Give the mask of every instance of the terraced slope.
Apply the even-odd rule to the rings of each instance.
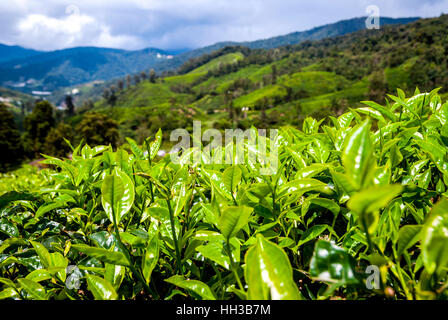
[[[152,127],[172,128],[174,124],[183,124],[185,128],[191,127],[192,119],[200,118],[209,126],[220,128],[238,127],[246,128],[252,125],[263,127],[289,124],[298,125],[307,115],[322,116],[339,114],[348,108],[359,107],[362,100],[374,100],[383,103],[387,92],[395,92],[397,88],[403,88],[407,94],[413,94],[417,86],[423,90],[433,87],[442,87],[448,80],[446,54],[448,46],[444,33],[448,23],[448,15],[437,18],[420,20],[403,26],[387,26],[378,31],[366,30],[336,38],[301,44],[293,47],[283,47],[270,50],[253,50],[237,47],[220,51],[214,54],[214,59],[205,58],[193,61],[177,75],[158,79],[153,83],[147,80],[115,93],[113,101],[102,99],[95,104],[95,109],[110,114],[122,124],[122,131],[130,132],[142,126],[152,132]],[[444,96],[447,90],[443,87],[440,93]],[[124,108],[119,112],[111,110]],[[146,118],[142,117],[143,109]]]

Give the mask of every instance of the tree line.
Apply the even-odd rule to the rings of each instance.
[[[13,114],[9,111],[7,106],[0,102],[0,171],[5,172],[10,170],[19,165],[25,161],[41,158],[43,154],[59,157],[68,157],[72,150],[70,146],[83,141],[92,145],[111,145],[116,148],[119,138],[118,123],[104,114],[95,112],[88,112],[83,115],[79,123],[75,124],[71,121],[70,117],[74,114],[74,106],[71,98],[66,98],[69,104],[66,115],[63,119],[59,119],[60,117],[53,106],[46,100],[37,101],[31,113],[26,116],[23,122],[24,132],[20,132],[14,120]]]

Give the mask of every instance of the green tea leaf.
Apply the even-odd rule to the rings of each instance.
[[[229,257],[224,246],[225,244],[223,236],[218,234],[220,236],[215,238],[211,235],[207,236],[208,244],[198,246],[195,250],[202,254],[201,255],[210,260],[220,265],[230,271],[230,265],[231,265]],[[229,242],[233,261],[240,262],[240,244],[236,238],[232,238]]]
[[[9,287],[10,288],[7,288],[2,291],[0,291],[0,300],[8,299],[12,298],[13,299],[18,298],[18,294],[13,288]]]
[[[307,230],[303,233],[298,244],[298,246],[301,246],[306,243],[310,241],[315,239],[327,229],[327,226],[325,225],[315,225]]]
[[[223,212],[219,220],[219,224],[220,230],[224,237],[228,240],[237,234],[248,222],[253,211],[253,208],[242,206],[236,207],[227,207]]]
[[[89,274],[86,276],[88,287],[88,288],[92,293],[96,301],[97,300],[116,300],[118,296],[115,290],[111,284],[106,280],[97,276],[96,276]]]
[[[19,232],[15,224],[3,218],[1,219],[0,220],[0,232],[2,232],[9,236],[10,237],[17,237],[19,236]]]
[[[315,179],[296,179],[281,186],[278,195],[280,197],[287,195],[291,195],[292,194],[300,196],[307,192],[314,191],[327,194],[331,194],[332,192],[331,188],[327,184]]]
[[[379,186],[366,189],[353,195],[350,199],[347,205],[349,209],[358,214],[363,223],[365,224],[371,234],[377,227],[379,217],[378,210],[388,205],[390,201],[400,194],[403,188],[401,185],[390,185],[386,186]]]
[[[429,217],[425,223],[422,230],[422,248],[423,262],[427,272],[430,274],[437,272],[448,266],[448,236],[447,232],[448,228],[448,201],[445,197],[433,208]]]
[[[144,160],[145,158],[144,153],[139,147],[135,140],[132,139],[128,137],[126,137],[126,141],[129,143],[131,150],[138,161],[139,160]]]
[[[349,208],[357,213],[368,212],[373,212],[385,207],[389,202],[400,194],[403,189],[402,185],[387,185],[389,186],[373,187],[359,192],[352,196],[348,204]]]
[[[389,109],[378,104],[378,103],[371,101],[361,101],[361,103],[365,104],[378,111],[385,117],[392,121],[397,121],[397,116]]]
[[[323,164],[313,164],[300,170],[296,173],[295,178],[298,179],[312,178],[322,172],[328,168],[328,166]]]
[[[342,156],[342,161],[347,175],[351,180],[354,186],[358,189],[370,183],[370,180],[373,174],[373,170],[375,165],[375,159],[373,156],[373,145],[370,136],[370,129],[371,125],[368,119],[364,122],[353,129],[349,137],[346,139],[345,146]]]
[[[33,271],[26,276],[26,279],[31,280],[35,282],[38,282],[48,280],[52,278],[51,274],[46,270],[44,269],[39,269]]]
[[[420,233],[422,229],[422,225],[406,225],[401,228],[399,232],[397,250],[397,255],[400,256],[404,253],[404,251],[408,249],[414,245],[414,244],[420,240]]]
[[[68,265],[68,259],[64,257],[61,253],[57,252],[54,253],[50,253],[50,263],[49,270],[50,272],[53,268],[56,272],[56,274],[59,279],[63,282],[65,282],[66,278],[66,269]]]
[[[129,263],[124,254],[120,252],[115,251],[111,251],[101,248],[93,247],[83,244],[73,244],[72,247],[73,248],[84,253],[89,256],[93,257],[101,261],[112,264],[124,266],[129,266]]]
[[[121,219],[131,208],[134,201],[135,194],[134,193],[134,186],[132,180],[123,172],[117,169],[115,169],[114,173],[105,178],[101,188],[102,198],[102,205],[110,221],[117,224],[120,223]]]
[[[12,191],[5,193],[0,196],[0,209],[2,209],[8,205],[12,202],[17,201],[31,201],[36,200],[36,197],[32,194],[28,192],[23,192]]]
[[[150,157],[152,161],[158,153],[159,150],[162,142],[162,132],[160,128],[155,135],[155,139],[154,141],[150,143]]]
[[[36,300],[46,300],[46,292],[44,287],[38,283],[34,281],[27,279],[17,279],[17,281],[24,290],[28,293]]]
[[[208,285],[200,281],[187,279],[182,276],[176,275],[164,280],[165,281],[183,289],[193,292],[205,300],[216,300],[215,296],[213,292]]]
[[[319,240],[316,244],[310,264],[310,275],[320,281],[344,284],[359,284],[360,282],[357,276],[355,267],[356,265],[354,258],[343,249],[330,242],[322,240]]]
[[[242,175],[242,171],[239,167],[234,165],[226,169],[223,173],[223,181],[228,190],[232,192],[235,192],[236,187],[241,181]]]
[[[45,268],[48,268],[51,264],[51,258],[50,254],[46,248],[40,243],[34,241],[30,241],[30,242],[38,255],[42,264]]]
[[[294,281],[291,266],[288,258],[284,251],[277,245],[268,241],[262,236],[258,234],[256,244],[247,251],[245,259],[246,265],[245,274],[246,282],[248,286],[247,298],[250,300],[296,300],[303,299]]]
[[[150,239],[149,241],[142,260],[142,272],[145,279],[148,284],[149,284],[151,277],[152,272],[157,265],[159,256],[159,244],[158,233],[155,233]]]
[[[55,209],[57,209],[65,206],[66,204],[66,202],[62,201],[57,201],[59,202],[54,202],[47,204],[42,205],[36,212],[35,216],[37,219],[41,217],[47,213]]]
[[[113,286],[115,290],[118,290],[125,276],[126,271],[124,266],[123,268],[123,266],[106,263],[105,267],[104,278],[106,280]]]

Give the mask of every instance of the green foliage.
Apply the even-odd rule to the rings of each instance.
[[[442,276],[446,275],[446,271],[448,264],[448,253],[447,249],[448,245],[448,236],[446,232],[448,224],[448,200],[444,199],[434,207],[422,230],[423,260],[427,273],[432,274],[436,273],[437,276]]]
[[[116,300],[117,296],[117,294],[114,289],[113,287],[108,281],[97,276],[91,275],[87,275],[87,281],[89,290],[90,290],[95,298],[95,299],[100,300]]]
[[[359,284],[359,280],[356,276],[356,262],[351,255],[347,253],[344,249],[337,246],[330,242],[319,240],[316,244],[310,264],[310,275],[321,281],[332,283],[345,284]]]
[[[74,138],[74,134],[73,130],[71,126],[61,121],[55,128],[51,128],[47,135],[45,139],[44,146],[44,152],[45,154],[57,157],[67,157],[71,150],[70,145],[65,141],[73,142]]]
[[[4,172],[9,170],[16,165],[19,164],[23,157],[23,150],[20,137],[20,134],[15,125],[15,123],[12,115],[4,104],[0,103],[0,172]]]
[[[245,261],[247,266],[246,271],[246,280],[249,287],[247,299],[254,300],[267,300],[271,299],[278,300],[300,300],[301,296],[295,283],[292,276],[292,269],[288,260],[287,256],[283,250],[275,244],[265,240],[262,235],[258,236],[256,245],[250,248],[246,255]]]
[[[29,146],[34,155],[37,156],[44,151],[45,141],[46,137],[51,129],[55,126],[56,121],[54,117],[54,111],[52,105],[47,101],[41,101],[36,104],[31,114],[25,118],[24,126],[27,133],[26,138],[26,142]]]
[[[379,70],[371,74],[369,83],[368,94],[367,98],[370,100],[374,101],[379,102],[381,103],[385,96],[387,91],[387,84],[384,72],[383,70]],[[400,87],[398,86],[390,86],[394,88]]]
[[[280,128],[277,143],[279,168],[270,175],[261,175],[262,163],[249,158],[247,142],[240,142],[245,153],[240,163],[224,164],[207,164],[203,159],[190,165],[173,163],[169,156],[159,159],[155,156],[161,144],[162,132],[140,145],[131,139],[127,139],[132,155],[123,149],[114,150],[111,146],[92,147],[82,144],[73,150],[73,158],[63,160],[47,156],[45,163],[53,167],[37,173],[22,171],[14,173],[15,184],[7,184],[13,177],[1,176],[0,193],[0,299],[172,299],[177,295],[192,299],[447,299],[448,267],[447,207],[448,167],[447,160],[448,134],[446,130],[448,103],[442,101],[436,90],[406,98],[403,91],[399,90],[397,96],[389,96],[394,103],[386,106],[366,101],[367,107],[352,109],[325,124],[310,117],[305,119],[301,130],[290,127]],[[379,287],[371,289],[368,269],[376,266]],[[79,280],[79,290],[67,284],[74,279]],[[192,150],[182,153],[181,163],[185,163]]]
[[[14,195],[20,197],[16,200],[32,200],[35,198],[28,192],[32,192],[37,190],[48,182],[42,177],[42,175],[37,172],[37,168],[33,167],[29,165],[25,165],[20,168],[14,171],[10,171],[6,173],[0,174],[0,194],[2,194],[9,191],[13,193]],[[5,203],[0,202],[0,209]],[[26,198],[21,199],[22,195]]]
[[[142,81],[136,85],[116,93],[115,102],[110,104],[107,98],[96,103],[96,110],[107,114],[120,123],[120,133],[124,136],[129,136],[141,142],[144,135],[149,135],[158,129],[171,130],[171,123],[179,127],[190,128],[185,122],[193,116],[207,122],[208,126],[220,129],[233,126],[246,129],[252,125],[261,126],[301,125],[306,115],[321,118],[331,115],[341,115],[350,107],[361,107],[360,100],[370,100],[383,104],[387,93],[401,87],[408,94],[412,94],[416,87],[426,90],[437,87],[444,89],[448,76],[446,54],[447,42],[443,34],[447,26],[448,16],[444,15],[437,18],[420,20],[399,26],[386,26],[379,32],[363,30],[336,38],[328,38],[312,42],[308,41],[294,45],[297,39],[311,34],[293,34],[274,40],[267,40],[261,43],[287,43],[291,45],[273,49],[262,44],[246,43],[251,49],[238,46],[227,47],[208,53],[192,59],[185,63],[176,74],[163,74],[154,81]],[[358,29],[362,20],[354,18],[346,32],[338,29],[343,35],[350,29]],[[313,39],[321,39],[328,29],[324,28]],[[140,116],[142,108],[150,114],[145,117]],[[382,21],[383,25],[393,21]],[[266,47],[270,50],[256,49]]]
[[[88,112],[83,116],[82,120],[78,125],[76,129],[77,135],[87,143],[94,146],[101,145],[111,145],[114,147],[116,146],[119,138],[118,126],[117,122],[111,119],[105,115],[101,113],[93,112]]]
[[[69,116],[73,116],[75,111],[75,106],[73,102],[73,97],[69,95],[68,94],[65,98],[65,102],[67,110],[67,115]]]
[[[101,188],[103,208],[111,222],[115,224],[119,224],[122,218],[131,208],[134,201],[134,196],[135,192],[133,183],[129,176],[117,168],[115,170],[111,175],[106,176]]]
[[[237,53],[230,53],[219,57],[214,59],[207,63],[202,65],[198,68],[195,69],[190,72],[192,73],[202,73],[219,68],[220,65],[225,64],[231,64],[235,63],[244,58],[243,54],[239,52],[235,52]]]

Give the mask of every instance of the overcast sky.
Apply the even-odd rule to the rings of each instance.
[[[195,48],[226,40],[241,41],[260,39],[309,29],[313,27],[345,19],[367,15],[366,8],[371,4],[379,7],[381,16],[396,17],[408,17],[412,16],[429,17],[439,16],[443,12],[448,12],[448,0],[264,0],[30,0],[0,0],[0,43],[19,45],[40,50],[52,50],[78,46],[94,46],[133,49],[152,47],[166,49]]]

